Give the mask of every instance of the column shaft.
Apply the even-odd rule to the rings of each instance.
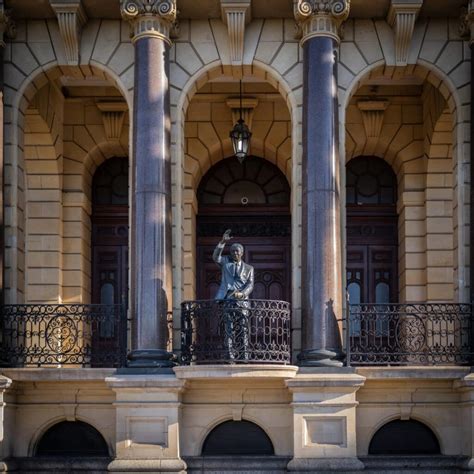
[[[171,250],[171,194],[170,132],[168,44],[160,38],[147,36],[137,40],[135,44],[135,78],[133,127],[134,201],[134,267],[132,271],[132,281],[134,285],[134,331],[133,340],[134,350],[130,356],[134,366],[158,366],[169,365],[170,354],[166,353],[167,335],[167,312],[171,305],[172,275]]]
[[[315,36],[304,42],[303,169],[302,276],[303,350],[299,357],[301,365],[342,365],[337,360],[341,355],[341,343],[336,319],[341,317],[340,217],[339,187],[338,130],[335,66],[335,40],[327,36]]]

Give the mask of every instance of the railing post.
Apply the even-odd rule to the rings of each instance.
[[[346,292],[346,317],[345,332],[346,366],[349,367],[351,366],[351,361],[350,334],[350,296],[348,292]]]

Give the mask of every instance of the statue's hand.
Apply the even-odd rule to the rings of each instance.
[[[230,234],[231,234],[231,229],[227,229],[224,233],[222,237],[221,242],[224,243],[232,238]]]
[[[239,292],[235,292],[234,295],[235,298],[238,299],[243,299],[243,293]]]

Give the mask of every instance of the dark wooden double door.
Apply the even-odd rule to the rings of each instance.
[[[212,254],[224,231],[228,228],[232,229],[233,238],[224,250],[223,255],[227,254],[232,243],[237,242],[242,244],[245,250],[243,260],[254,267],[254,289],[250,299],[266,299],[291,301],[291,227],[289,215],[278,216],[260,215],[247,217],[246,216],[198,216],[197,225],[197,248],[196,257],[197,279],[197,299],[213,299],[218,289],[221,278],[220,267],[212,260]]]
[[[124,340],[124,320],[128,303],[128,268],[129,256],[128,233],[128,210],[118,208],[112,213],[93,216],[92,230],[92,303],[106,305],[122,305],[122,309],[117,307],[106,318],[102,318],[94,327],[92,345],[92,364],[99,367],[106,354],[119,350]]]
[[[360,215],[349,208],[347,216],[347,252],[346,256],[347,288],[351,304],[368,303],[388,303],[397,301],[398,293],[398,238],[397,219],[396,215]]]

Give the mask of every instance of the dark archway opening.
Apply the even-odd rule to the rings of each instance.
[[[80,421],[71,422],[69,421],[64,421],[54,425],[45,432],[38,444],[36,451],[36,456],[43,457],[47,456],[66,457],[109,457],[109,451],[106,442],[102,436],[95,428],[88,424]]]
[[[274,455],[274,450],[272,442],[264,430],[254,423],[247,421],[228,421],[219,425],[212,430],[207,437],[204,443],[202,451],[202,456],[223,456],[242,455],[240,456],[250,455],[255,456]]]
[[[374,435],[370,443],[369,450],[369,455],[440,455],[440,445],[435,435],[429,427],[419,421],[413,420],[394,420],[381,427]]]

